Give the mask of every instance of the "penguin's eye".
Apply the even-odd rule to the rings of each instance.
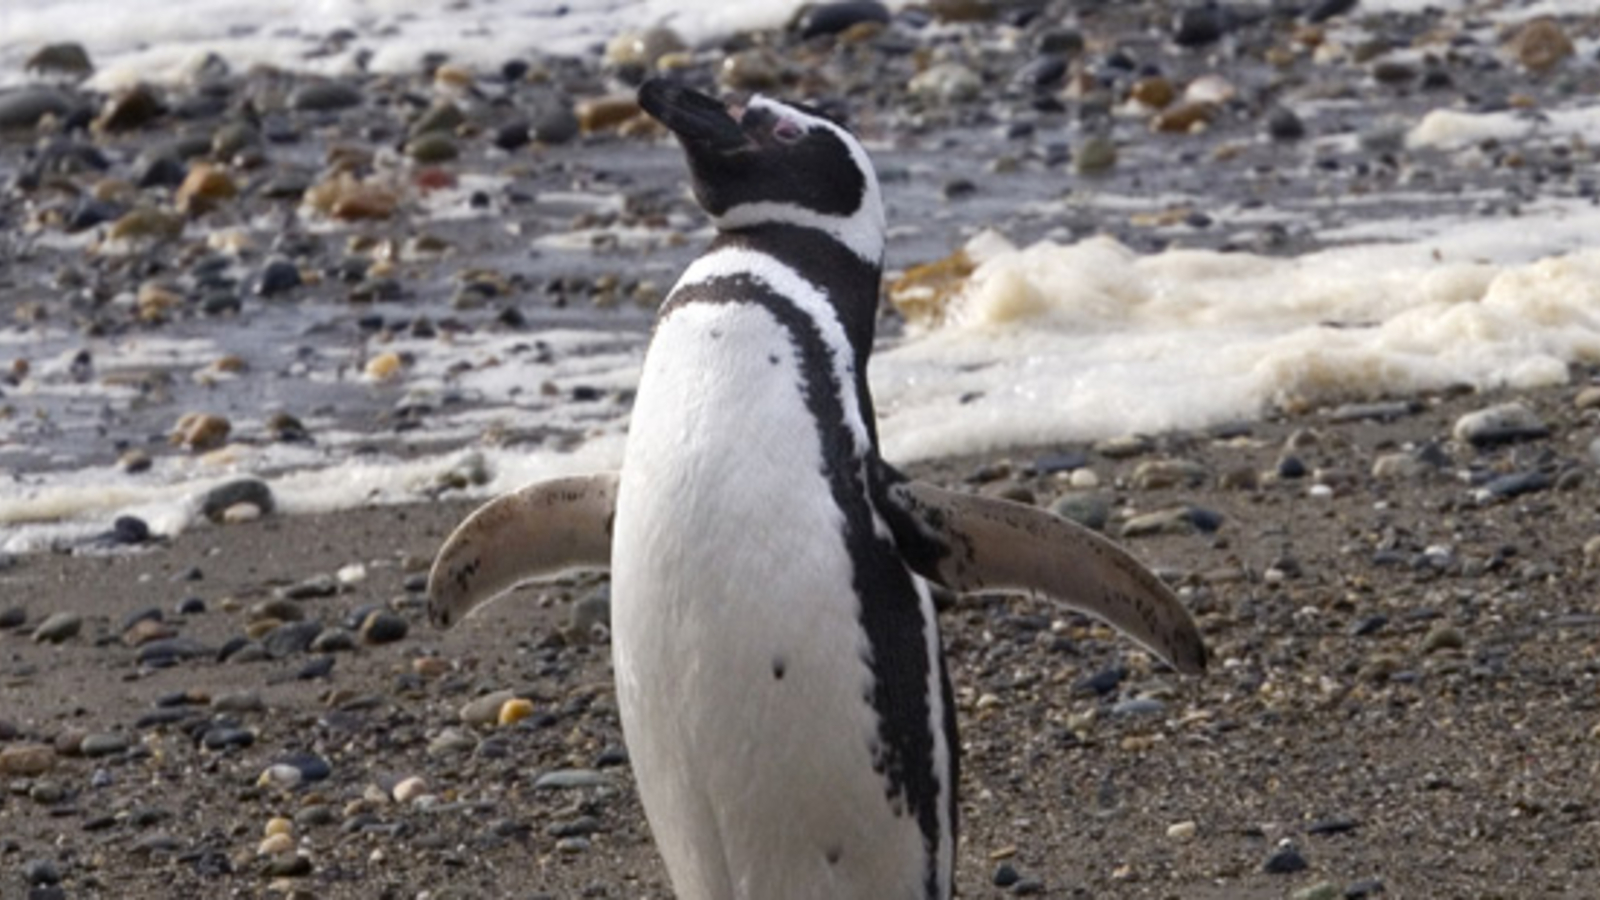
[[[779,118],[772,128],[772,136],[779,142],[785,144],[794,144],[803,137],[805,130],[800,124],[789,119]]]

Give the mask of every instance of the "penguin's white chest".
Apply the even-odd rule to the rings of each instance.
[[[693,303],[674,310],[659,323],[641,377],[620,482],[613,543],[613,640],[622,721],[646,813],[681,900],[788,900],[792,898],[907,898],[923,896],[924,845],[916,825],[892,800],[872,755],[879,724],[870,699],[873,680],[841,511],[831,494],[817,423],[808,406],[799,352],[788,329],[758,304]]]

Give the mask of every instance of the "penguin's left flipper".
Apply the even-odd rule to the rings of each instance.
[[[450,628],[476,607],[494,599],[521,581],[575,569],[609,567],[618,477],[614,472],[598,474],[542,481],[501,496],[477,509],[455,529],[438,552],[428,579],[429,615],[435,627]]]
[[[1100,535],[1073,522],[1027,505],[940,489],[925,483],[897,478],[885,487],[890,507],[904,516],[888,516],[905,559],[917,573],[954,591],[1008,590],[1037,592],[1106,621],[1183,673],[1199,673],[1206,667],[1207,649],[1189,612],[1163,582],[1127,552]]]

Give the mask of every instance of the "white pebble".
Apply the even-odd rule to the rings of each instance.
[[[1172,824],[1167,830],[1167,835],[1171,840],[1181,843],[1186,843],[1193,840],[1197,832],[1197,825],[1192,819]]]
[[[401,803],[409,803],[427,792],[428,786],[425,780],[418,776],[412,776],[402,780],[393,787],[392,794],[395,801]]]
[[[337,580],[344,585],[352,585],[359,584],[367,579],[367,567],[359,562],[341,567],[336,574]]]
[[[1093,469],[1087,468],[1082,468],[1071,471],[1069,482],[1072,487],[1082,489],[1090,489],[1099,487],[1101,482],[1099,477]]]

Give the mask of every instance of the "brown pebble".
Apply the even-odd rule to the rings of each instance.
[[[170,436],[171,443],[182,446],[193,452],[204,452],[218,448],[225,443],[231,431],[231,423],[225,418],[209,414],[190,412],[181,417]]]
[[[50,770],[55,765],[56,753],[52,747],[41,744],[24,744],[0,749],[0,774],[12,776],[29,777],[40,775]]]
[[[1518,61],[1524,68],[1536,73],[1547,72],[1576,51],[1571,39],[1554,19],[1547,17],[1540,17],[1525,24],[1513,35],[1507,45]]]
[[[223,201],[237,197],[238,188],[229,174],[219,167],[204,163],[200,163],[192,167],[177,191],[175,197],[175,204],[179,211],[191,216],[199,215],[217,208]]]
[[[1203,131],[1217,115],[1218,108],[1210,102],[1186,102],[1162,110],[1152,121],[1152,129],[1159,132],[1185,134]]]
[[[589,134],[610,130],[640,115],[641,110],[635,97],[631,94],[616,94],[601,97],[587,98],[576,103],[575,111],[581,132]]]
[[[1170,81],[1159,76],[1151,76],[1137,80],[1130,89],[1130,98],[1144,105],[1156,109],[1162,109],[1170,105],[1176,97],[1175,89]]]

